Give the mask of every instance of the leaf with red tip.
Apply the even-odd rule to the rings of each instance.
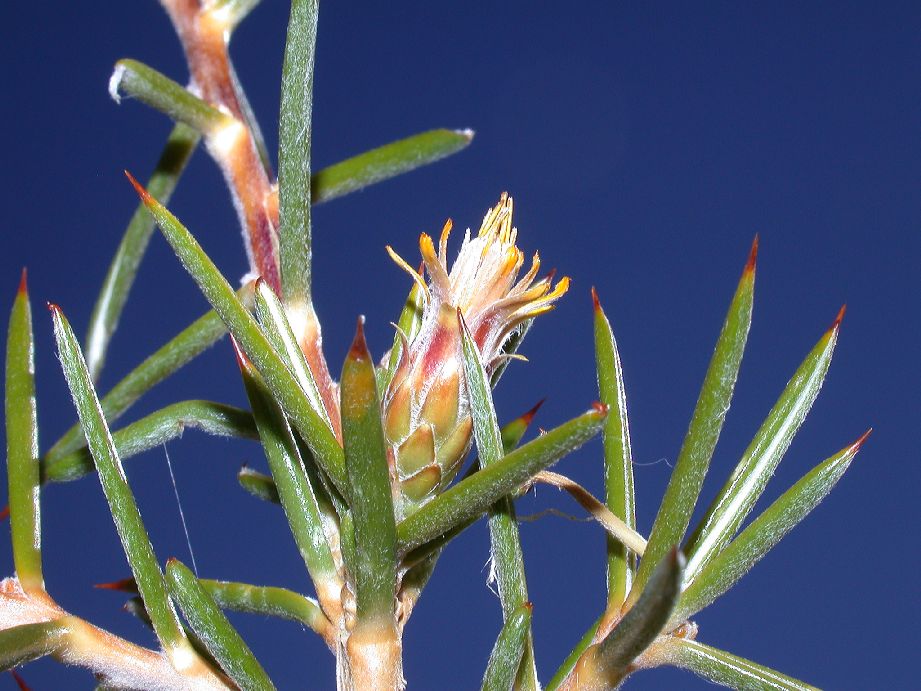
[[[20,691],[31,691],[30,687],[27,684],[22,676],[15,670],[10,670],[10,673],[13,677]]]
[[[869,435],[869,431],[858,440],[818,465],[789,489],[748,526],[705,567],[686,589],[671,621],[676,624],[692,616],[726,592],[793,528],[819,504],[838,482]]]
[[[841,313],[839,318],[822,337],[791,378],[728,480],[710,506],[685,548],[688,559],[686,574],[687,584],[691,583],[711,559],[717,555],[733,536],[757,501],[807,415],[819,392],[830,365],[837,339]]]
[[[97,467],[98,475],[126,555],[158,637],[170,659],[182,664],[187,664],[188,657],[195,654],[186,638],[166,589],[166,583],[148,536],[133,494],[128,483],[87,369],[80,347],[69,323],[56,305],[50,305],[60,361],[91,452]]]
[[[136,581],[134,578],[126,578],[116,581],[105,583],[94,584],[93,587],[97,589],[108,590],[130,593],[138,593],[138,589]]]
[[[542,399],[538,403],[525,413],[504,425],[500,430],[503,452],[508,453],[512,450],[517,447],[532,422],[538,411],[546,399]]]
[[[12,544],[15,570],[25,592],[44,592],[41,547],[41,521],[39,496],[40,480],[38,430],[34,374],[34,348],[31,309],[26,284],[26,273],[24,269],[10,318],[6,351],[5,396],[6,443]]]
[[[605,473],[605,503],[608,509],[629,528],[636,529],[633,465],[626,397],[621,360],[611,326],[601,306],[597,293],[593,287],[595,356],[600,399],[610,410],[602,435],[604,447]],[[609,535],[606,540],[607,552],[607,574],[608,610],[619,610],[631,589],[636,567],[636,554]]]
[[[635,602],[655,566],[672,546],[681,542],[687,529],[730,405],[751,322],[755,274],[753,260],[750,254],[727,314],[708,367],[688,429],[650,534],[646,552],[640,564],[627,602]]]
[[[280,355],[275,350],[255,319],[240,301],[227,281],[189,232],[169,211],[155,200],[142,194],[150,212],[155,218],[161,230],[184,266],[259,372],[273,396],[282,407],[294,426],[308,444],[316,462],[343,496],[348,497],[348,483],[345,473],[343,449],[327,424],[314,408]]]
[[[340,395],[345,462],[352,495],[351,505],[356,549],[355,563],[351,565],[355,579],[357,617],[364,622],[392,625],[394,613],[397,577],[396,526],[386,447],[381,417],[380,397],[377,388],[373,362],[365,340],[362,317],[358,322],[354,339],[342,369]]]

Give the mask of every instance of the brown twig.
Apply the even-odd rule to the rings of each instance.
[[[278,225],[277,205],[270,203],[273,186],[259,153],[254,133],[248,126],[242,105],[245,101],[239,92],[229,57],[228,42],[231,28],[224,14],[212,11],[197,0],[161,0],[180,38],[189,67],[193,87],[201,98],[234,118],[234,122],[206,140],[209,151],[221,169],[232,195],[245,236],[248,254],[252,270],[262,277],[280,294],[280,276],[277,249],[276,229]]]
[[[256,133],[248,122],[245,96],[235,77],[228,50],[231,27],[226,13],[214,10],[211,4],[197,0],[161,0],[179,36],[190,70],[192,87],[202,99],[231,116],[232,123],[206,138],[206,147],[221,169],[231,193],[244,234],[251,271],[264,278],[277,294],[282,297],[277,231],[279,220],[277,186],[272,179],[273,175],[260,156]],[[341,440],[341,433],[337,390],[322,351],[322,338],[320,325],[312,306],[308,303],[289,310],[289,319],[316,381],[335,434]]]
[[[181,673],[174,668],[165,654],[146,649],[92,625],[80,618],[67,613],[46,594],[25,593],[16,578],[7,578],[0,582],[0,630],[24,624],[59,621],[65,624],[67,631],[63,638],[61,648],[54,656],[70,664],[87,668],[104,679],[106,683],[118,688],[143,689],[152,688],[181,691],[189,689],[225,691],[235,686],[199,659],[189,660],[189,667]]]

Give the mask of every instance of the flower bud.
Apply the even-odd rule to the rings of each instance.
[[[447,246],[452,222],[445,223],[437,250],[427,233],[420,236],[420,248],[429,282],[389,248],[392,257],[424,290],[425,304],[419,329],[410,343],[404,340],[401,356],[383,399],[384,430],[390,449],[394,479],[404,503],[403,514],[425,503],[453,480],[470,448],[473,426],[466,388],[457,309],[461,310],[488,374],[492,374],[504,360],[503,347],[523,323],[553,307],[553,302],[568,290],[569,278],[563,277],[554,287],[551,275],[535,282],[540,263],[537,253],[524,277],[517,279],[525,257],[516,245],[517,231],[512,225],[513,200],[504,193],[496,206],[487,213],[477,236],[472,240],[468,229],[454,265],[448,269]]]

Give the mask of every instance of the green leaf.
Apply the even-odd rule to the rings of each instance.
[[[397,527],[398,542],[402,555],[448,532],[453,528],[480,515],[500,498],[512,492],[537,473],[579,447],[600,432],[607,412],[603,409],[594,408],[582,415],[561,425],[513,451],[499,461],[484,468],[453,486],[402,521]]]
[[[256,281],[255,303],[258,317],[265,333],[272,345],[280,355],[297,380],[318,415],[333,429],[314,376],[288,320],[285,309],[269,284],[260,278]]]
[[[456,526],[444,534],[407,554],[403,561],[404,566],[410,566],[402,581],[401,594],[405,596],[408,590],[412,589],[416,593],[412,598],[417,598],[431,576],[440,553],[444,546],[474,522],[475,518]],[[505,425],[501,429],[503,452],[507,454],[517,447],[543,402],[541,401],[528,411]]]
[[[688,670],[716,684],[748,691],[818,691],[815,687],[758,664],[724,651],[693,640],[681,638],[671,638],[665,648],[665,657],[668,663]]]
[[[251,413],[241,409],[211,401],[193,400],[172,404],[116,431],[112,435],[118,454],[122,461],[181,436],[186,429],[198,429],[208,434],[228,437],[259,438]],[[63,482],[77,479],[95,470],[92,457],[88,449],[84,448],[68,454],[45,457],[42,480],[46,482]]]
[[[546,687],[544,691],[557,691],[561,684],[567,679],[584,652],[592,643],[598,628],[604,618],[603,614],[591,625],[558,669]]]
[[[630,665],[659,636],[669,619],[677,603],[680,592],[684,560],[678,548],[673,548],[655,568],[645,588],[633,606],[601,642],[589,647],[580,660],[573,673],[577,688],[616,688],[628,673]]]
[[[109,342],[118,326],[120,318],[154,228],[154,222],[143,206],[139,205],[131,218],[109,268],[93,310],[87,332],[85,347],[88,367],[94,382],[98,380],[103,367]],[[168,202],[177,183],[200,139],[200,135],[193,129],[183,124],[177,124],[170,133],[147,187],[154,196]]]
[[[237,475],[238,482],[241,486],[245,490],[255,497],[271,503],[280,504],[280,500],[274,480],[269,476],[244,466],[240,470]]]
[[[645,556],[641,561],[628,599],[629,603],[635,602],[650,576],[654,567],[673,545],[681,542],[688,525],[727,413],[729,408],[751,321],[758,237],[756,237],[713,353],[691,421],[650,535]]]
[[[67,624],[68,618],[64,617],[53,621],[18,625],[0,631],[0,672],[7,671],[44,656],[58,652],[66,645],[66,638],[69,632]]]
[[[602,435],[604,445],[606,506],[631,529],[636,529],[633,465],[622,365],[614,336],[609,322],[600,304],[596,292],[592,289],[594,305],[594,321],[596,365],[601,402],[609,407],[609,413]],[[607,571],[608,611],[620,610],[631,588],[636,567],[636,554],[629,550],[620,542],[608,535],[606,540],[607,548]]]
[[[504,619],[506,623],[513,614],[528,598],[524,563],[514,506],[511,497],[506,496],[499,499],[489,510],[489,526],[491,542],[492,573],[495,577]],[[474,434],[481,468],[488,468],[501,460],[504,455],[503,442],[492,398],[490,384],[477,347],[458,309],[457,316],[461,331],[466,387],[473,420]],[[526,631],[525,636],[523,663],[519,672],[519,684],[522,688],[539,689],[530,636]]]
[[[180,369],[211,346],[225,334],[227,330],[221,318],[213,311],[209,311],[152,354],[113,387],[100,401],[107,420],[111,425],[145,393]],[[45,458],[59,456],[73,451],[85,445],[81,428],[77,423],[58,440],[47,453]],[[248,284],[237,293],[246,304],[251,303],[252,286]]]
[[[530,603],[523,603],[517,607],[506,621],[492,650],[482,684],[482,691],[510,691],[515,681],[516,673],[520,666],[529,636],[532,611],[533,607]]]
[[[459,151],[469,145],[473,137],[472,130],[435,129],[387,144],[323,169],[314,175],[312,181],[312,197],[315,204],[333,199],[435,162]]]
[[[171,213],[130,178],[170,244],[184,266],[261,375],[273,396],[281,405],[295,427],[307,443],[317,463],[341,494],[347,497],[347,481],[342,447],[325,422],[315,411],[294,377],[272,346],[254,318],[240,301],[228,283],[188,231]]]
[[[243,640],[232,626],[213,599],[190,570],[175,559],[171,559],[167,564],[167,575],[170,591],[178,602],[187,620],[209,652],[217,661],[230,678],[244,691],[263,691],[276,688]]]
[[[868,432],[853,444],[843,449],[817,466],[802,478],[770,506],[711,561],[687,587],[671,621],[676,624],[692,616],[726,592],[794,527],[819,504],[841,478],[867,437]]]
[[[238,358],[246,390],[279,498],[300,553],[322,599],[331,595],[338,598],[342,585],[334,564],[314,490],[307,478],[294,436],[282,411],[265,389],[263,383],[256,372],[238,351]]]
[[[15,570],[24,592],[42,592],[44,588],[41,549],[41,523],[39,493],[40,482],[38,430],[34,375],[34,347],[31,309],[27,290],[25,269],[22,277],[10,318],[6,354],[5,407],[8,489],[11,537]]]
[[[93,386],[78,342],[69,323],[56,305],[51,305],[55,333],[61,364],[83,428],[114,522],[139,590],[154,626],[157,636],[171,660],[194,654],[182,630],[181,625],[167,593],[166,584],[126,477]]]
[[[235,125],[236,120],[196,96],[181,85],[150,67],[133,59],[122,59],[117,62],[109,83],[110,96],[119,103],[123,94],[132,97],[165,114],[177,123],[182,123],[205,135],[213,135],[219,132],[222,128]]]
[[[760,428],[727,482],[712,503],[686,546],[688,561],[686,579],[689,584],[731,538],[754,506],[800,427],[818,394],[828,370],[837,340],[843,309],[832,327],[826,332],[794,374]]]
[[[214,600],[217,605],[224,609],[254,614],[273,616],[298,622],[307,626],[322,636],[331,634],[331,624],[316,602],[312,599],[300,594],[284,588],[204,579],[199,579],[200,585]]]
[[[365,340],[362,317],[358,322],[356,334],[343,367],[340,386],[343,435],[347,473],[351,485],[352,513],[357,551],[353,573],[356,591],[356,612],[359,619],[368,622],[393,622],[396,580],[396,527],[386,448],[382,425],[380,401],[375,378],[373,361]]]
[[[282,72],[279,136],[279,172],[278,176],[280,225],[278,233],[282,289],[286,305],[296,311],[310,303],[311,261],[311,149],[314,57],[316,41],[318,9],[318,0],[292,0]]]

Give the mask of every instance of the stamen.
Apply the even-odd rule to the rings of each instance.
[[[431,276],[438,296],[441,300],[448,302],[451,298],[451,283],[444,265],[440,262],[436,254],[433,242],[430,236],[425,233],[422,233],[419,240],[420,248],[426,268]]]
[[[414,269],[401,257],[393,250],[391,246],[387,245],[385,248],[392,260],[401,268],[408,273],[422,290],[427,299],[431,296],[427,285],[421,275]]]

